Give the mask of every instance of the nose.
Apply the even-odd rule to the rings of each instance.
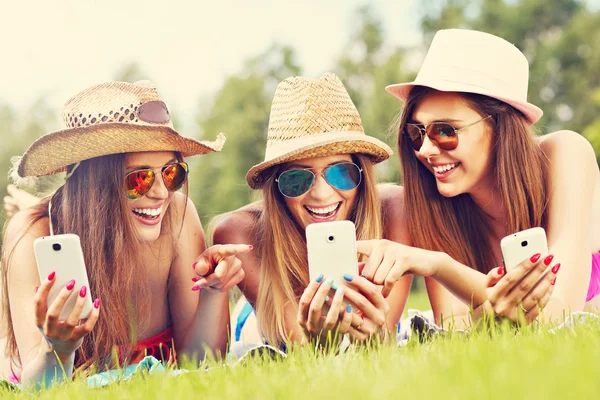
[[[422,146],[421,147],[418,152],[423,158],[427,158],[433,156],[438,155],[442,152],[441,151],[437,145],[431,141],[427,135],[424,135],[423,142]]]
[[[314,183],[309,192],[309,194],[313,199],[320,200],[325,200],[330,197],[334,190],[326,181],[322,174],[316,174]]]
[[[156,173],[155,180],[151,188],[147,194],[147,196],[153,198],[163,200],[168,198],[169,191],[166,187],[163,180],[162,174],[160,173]]]

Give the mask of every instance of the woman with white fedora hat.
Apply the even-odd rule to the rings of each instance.
[[[93,86],[77,94],[66,103],[62,116],[67,128],[47,134],[36,140],[15,164],[16,179],[66,172],[65,184],[38,204],[12,216],[4,232],[2,262],[3,321],[7,327],[7,353],[14,373],[12,379],[26,385],[39,385],[71,376],[73,370],[102,369],[139,362],[147,354],[167,362],[175,362],[175,354],[203,358],[207,349],[217,355],[224,354],[227,345],[228,289],[238,283],[243,274],[237,255],[250,250],[252,246],[215,246],[205,250],[203,233],[196,209],[186,195],[188,170],[184,157],[221,150],[226,139],[221,133],[215,141],[199,141],[181,136],[173,127],[168,109],[151,82],[111,82]],[[39,277],[33,252],[33,241],[39,237],[65,233],[77,234],[80,238],[90,286],[71,280],[52,303],[48,303],[48,295],[56,280],[70,279],[68,265],[59,266],[48,276]],[[89,319],[79,321],[83,300],[91,292],[95,299]],[[73,310],[65,321],[58,318],[66,299],[77,297]],[[201,290],[196,282],[201,278],[206,281]]]
[[[362,276],[344,276],[349,285],[358,290],[345,290],[332,282],[331,277],[321,276],[309,282],[305,228],[310,224],[328,221],[350,220],[355,223],[359,249],[367,248],[374,240],[391,235],[393,221],[400,219],[402,210],[395,205],[400,188],[396,186],[377,188],[372,165],[388,158],[392,151],[386,144],[365,134],[359,114],[338,76],[328,73],[317,79],[298,77],[287,78],[279,84],[274,96],[269,123],[265,160],[248,171],[246,178],[250,187],[262,190],[262,200],[220,217],[214,223],[214,243],[254,243],[257,249],[254,253],[240,254],[245,275],[239,286],[246,298],[256,311],[259,328],[269,344],[318,342],[326,338],[329,332],[348,334],[353,341],[362,342],[379,335],[383,338],[396,327],[403,310],[410,288],[411,277],[399,278],[391,285],[379,286]],[[466,267],[441,279],[443,285],[454,284],[443,279],[471,282],[458,290],[462,297],[485,298],[485,287],[472,270]],[[429,262],[428,251],[407,246],[404,251],[409,256]],[[325,303],[329,308],[327,315],[322,315]],[[343,307],[344,299],[350,304]],[[379,190],[384,193],[380,201]]]
[[[450,291],[428,278],[427,286],[434,314],[439,322],[443,316],[468,323],[469,305],[475,309],[476,315],[485,310],[514,321],[534,321],[542,307],[545,321],[562,318],[564,313],[583,310],[586,303],[597,301],[600,290],[600,176],[592,147],[582,136],[570,131],[560,131],[536,138],[532,125],[542,117],[542,110],[527,101],[528,63],[524,55],[511,43],[490,34],[470,30],[452,29],[438,31],[414,82],[390,85],[386,90],[405,102],[398,129],[398,142],[405,192],[399,200],[404,206],[406,218],[393,225],[395,233],[406,244],[447,253],[446,262],[422,273],[426,276],[435,276],[465,265],[489,276],[487,297],[483,303],[468,299],[459,301]],[[537,225],[546,229],[550,256],[532,254],[516,268],[506,271],[503,264],[499,242],[505,236]],[[409,267],[400,262],[390,269],[388,260],[381,263],[367,263],[364,274],[394,281]],[[393,243],[378,243],[365,250],[383,252],[392,259],[401,253]]]

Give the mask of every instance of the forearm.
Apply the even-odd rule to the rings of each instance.
[[[441,284],[456,297],[464,303],[475,309],[487,301],[486,286],[488,280],[486,276],[476,270],[462,264],[453,259],[445,253],[439,253],[439,263],[435,274],[431,277]]]
[[[34,386],[37,390],[45,387],[49,387],[54,383],[72,379],[74,360],[74,352],[69,354],[58,354],[53,351],[44,340],[39,349],[37,356],[23,367],[21,375],[21,382],[24,387]]]
[[[201,290],[198,306],[192,325],[186,338],[182,353],[192,359],[196,357],[201,361],[207,356],[207,352],[211,352],[216,357],[224,356],[226,352],[228,343],[230,319],[228,297],[228,292],[210,292],[207,290]]]

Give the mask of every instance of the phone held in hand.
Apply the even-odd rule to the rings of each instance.
[[[308,225],[306,229],[306,237],[308,253],[308,261],[310,280],[314,281],[319,275],[323,274],[326,279],[332,279],[336,284],[347,285],[343,277],[346,273],[354,276],[358,275],[358,262],[356,246],[356,232],[354,222],[345,220],[343,221],[338,221],[315,223]]]
[[[542,261],[549,253],[547,242],[546,234],[544,229],[540,227],[536,227],[512,234],[505,237],[501,240],[500,244],[505,267],[507,271],[517,266],[522,262],[540,252]]]
[[[79,236],[74,234],[62,234],[58,235],[48,236],[37,238],[34,242],[34,251],[41,283],[45,280],[51,272],[56,272],[54,283],[49,293],[48,300],[48,306],[50,306],[56,298],[61,290],[73,279],[75,280],[75,285],[59,316],[59,320],[66,320],[72,311],[79,294],[81,287],[85,285],[87,289],[84,306],[80,318],[84,319],[88,317],[92,309],[92,300],[89,283]]]

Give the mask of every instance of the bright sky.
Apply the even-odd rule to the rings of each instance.
[[[244,60],[262,53],[275,42],[294,47],[305,75],[316,77],[331,68],[351,35],[356,18],[355,9],[368,2],[356,0],[209,0],[104,0],[100,1],[82,0],[0,0],[0,42],[2,46],[2,62],[0,78],[0,101],[21,109],[30,105],[41,96],[46,96],[51,105],[58,109],[71,96],[90,85],[111,80],[124,65],[134,62],[153,79],[170,107],[186,126],[197,113],[200,97],[205,105],[227,76],[240,71]],[[372,3],[383,20],[387,43],[393,45],[414,45],[420,41],[417,0],[381,0]]]

